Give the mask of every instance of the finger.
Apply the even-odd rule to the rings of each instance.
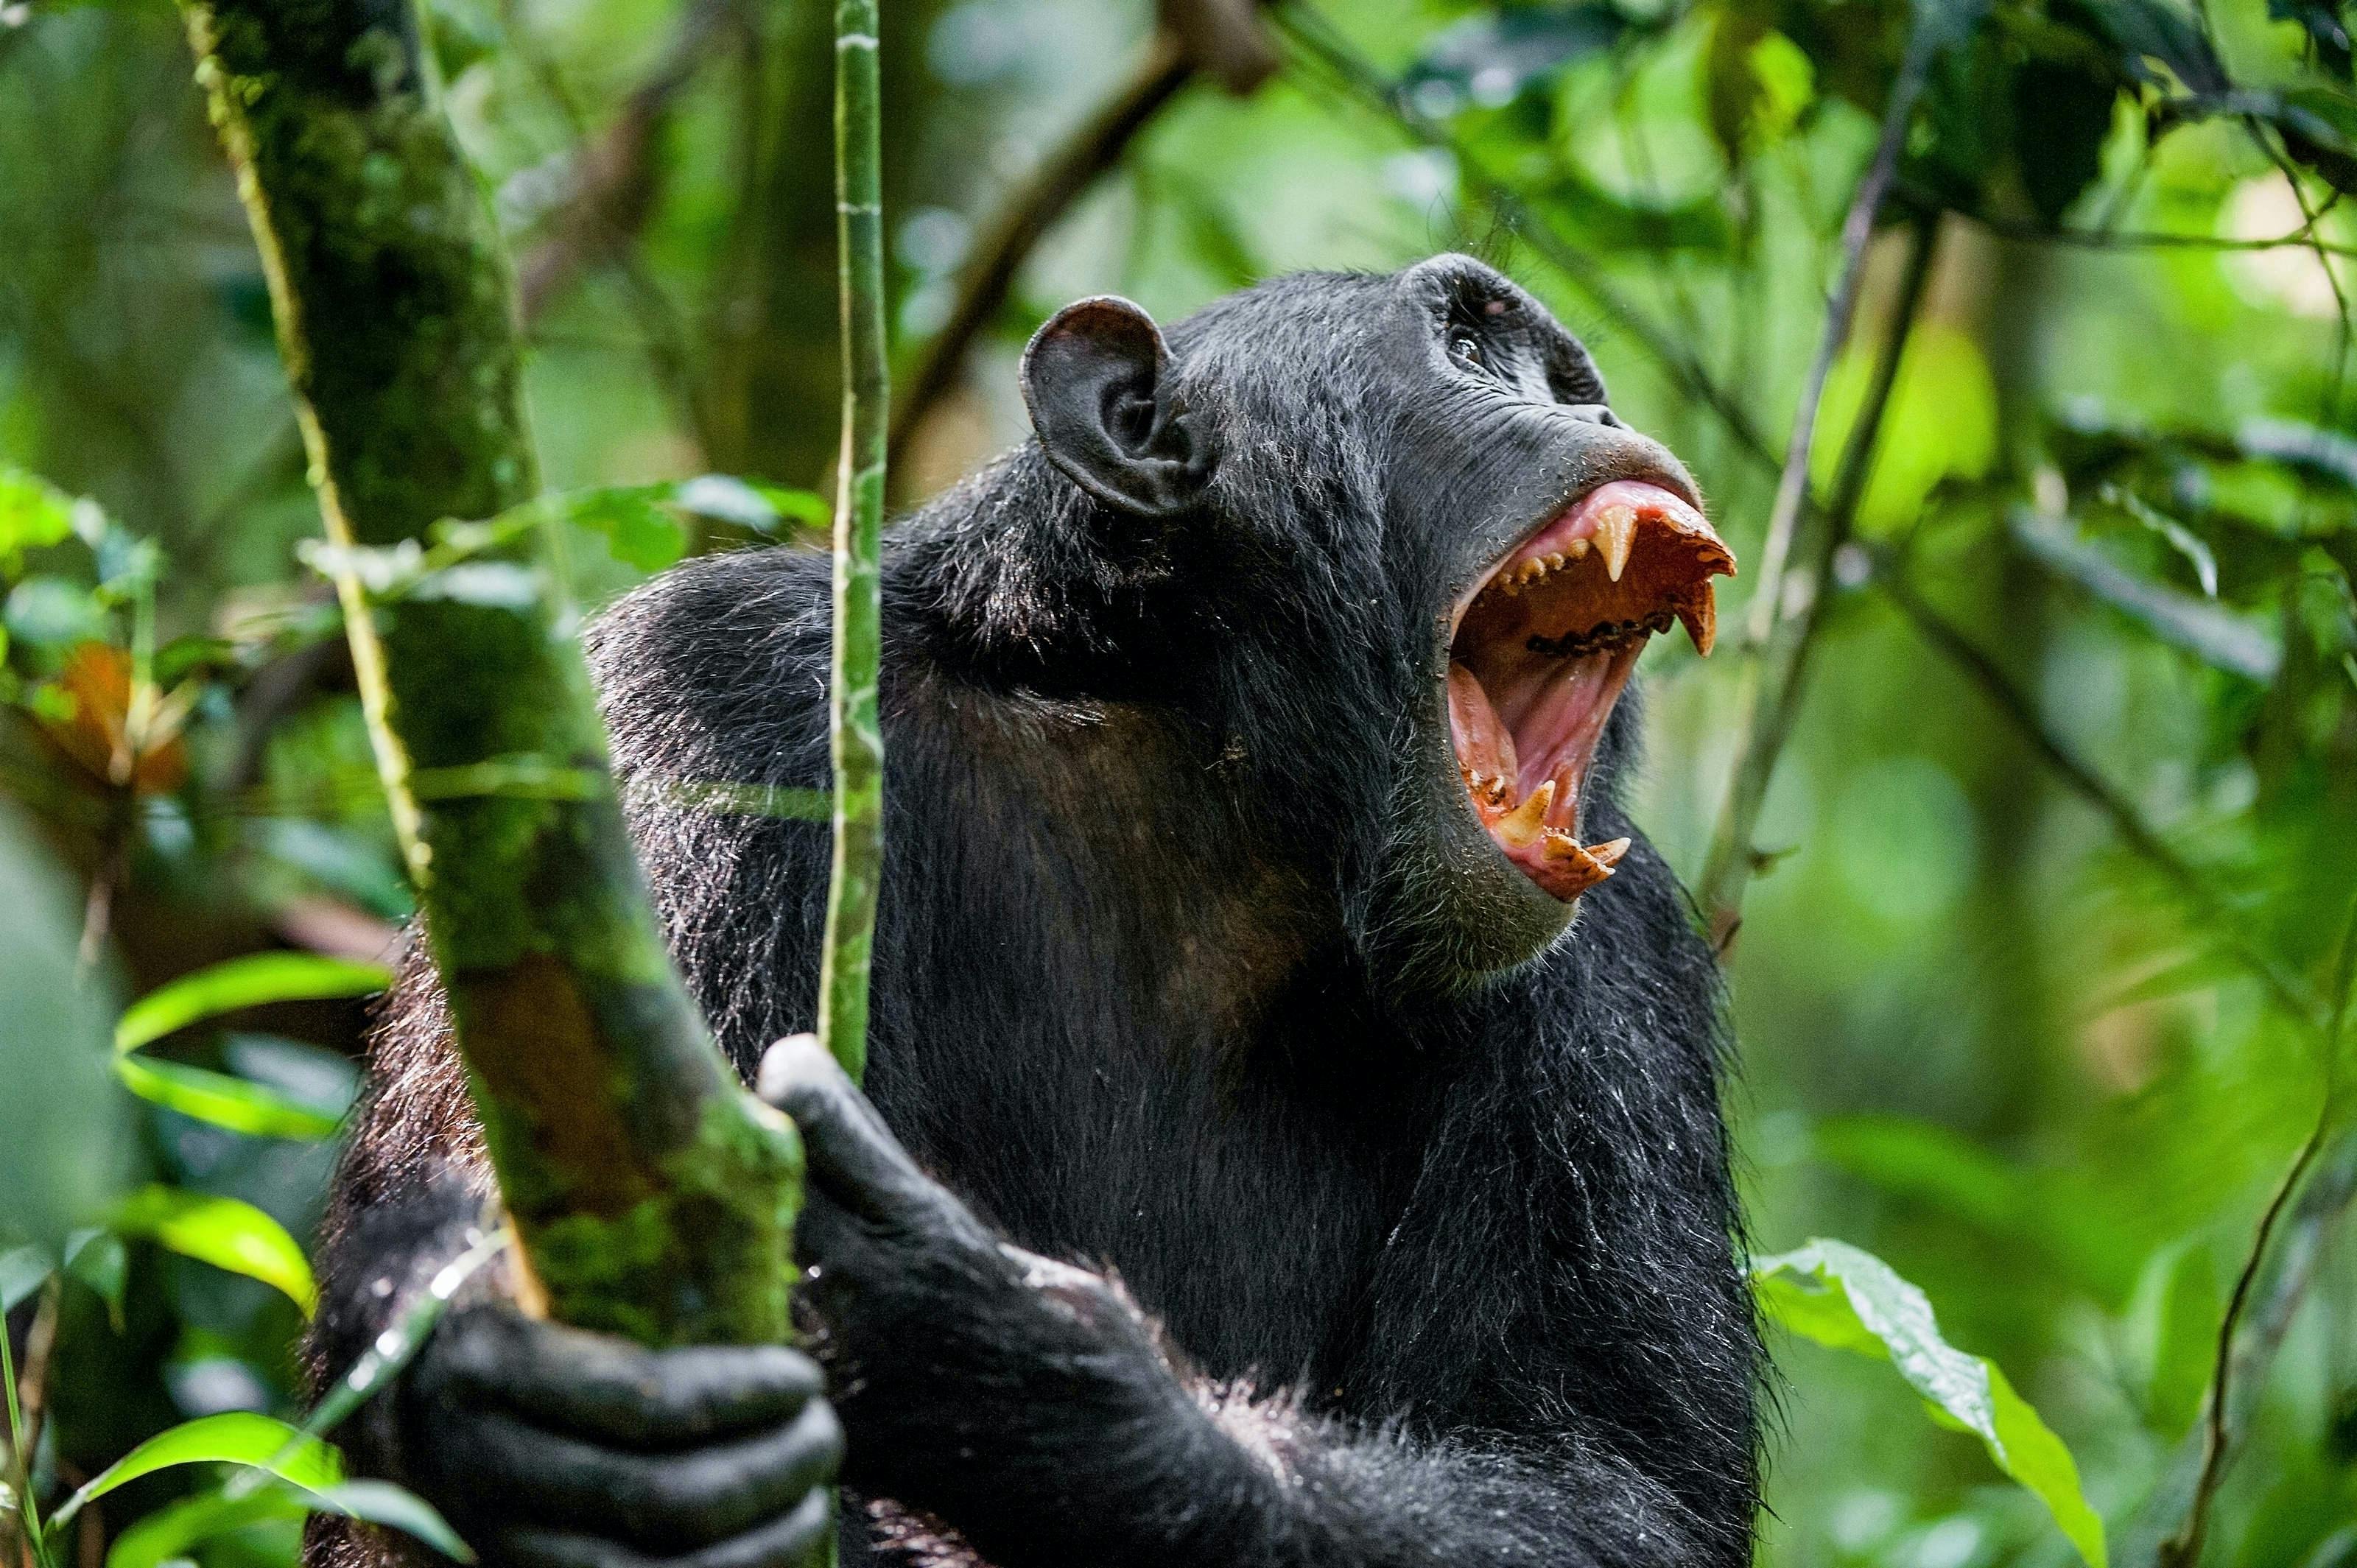
[[[649,1350],[615,1337],[529,1318],[501,1304],[475,1309],[447,1320],[437,1333],[436,1370],[465,1402],[511,1409],[537,1423],[629,1448],[651,1451],[701,1444],[716,1437],[780,1424],[793,1418],[823,1386],[820,1369],[807,1356],[783,1346],[712,1346]]]
[[[444,1432],[439,1465],[468,1492],[479,1513],[509,1515],[615,1538],[643,1551],[678,1551],[716,1543],[791,1507],[811,1488],[831,1482],[842,1466],[843,1429],[827,1402],[813,1399],[791,1423],[738,1442],[660,1455],[619,1452],[537,1428],[496,1412],[453,1424]]]
[[[509,1568],[796,1568],[817,1562],[817,1552],[834,1527],[831,1492],[815,1488],[792,1509],[748,1530],[700,1549],[673,1556],[651,1556],[620,1541],[569,1532],[523,1528],[506,1530],[493,1540],[488,1556]]]
[[[812,1035],[788,1036],[765,1052],[758,1077],[759,1095],[795,1122],[807,1150],[809,1176],[858,1217],[880,1223],[909,1225],[947,1219],[946,1209],[963,1209],[916,1165],[864,1096]]]

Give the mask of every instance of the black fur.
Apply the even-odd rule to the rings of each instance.
[[[1750,1553],[1759,1359],[1718,1100],[1723,1046],[1716,972],[1672,875],[1642,838],[1561,939],[1519,966],[1469,973],[1426,916],[1456,894],[1423,860],[1436,633],[1462,529],[1436,501],[1486,480],[1478,461],[1434,446],[1431,401],[1401,381],[1394,277],[1289,277],[1219,303],[1170,332],[1176,393],[1216,442],[1208,491],[1191,512],[1157,520],[1111,513],[1028,445],[894,527],[884,573],[888,846],[866,1090],[915,1157],[1021,1247],[1117,1273],[1160,1332],[1042,1404],[1041,1430],[1001,1434],[985,1487],[940,1521],[877,1504],[870,1531],[894,1560],[956,1560],[960,1530],[1003,1561],[1736,1564]],[[681,780],[814,788],[826,782],[827,562],[782,548],[697,560],[623,600],[590,639],[619,769],[675,954],[724,1045],[748,1072],[765,1044],[812,1023],[829,850],[824,826],[713,807]],[[329,1228],[317,1363],[332,1369],[368,1340],[424,1258],[454,1243],[488,1187],[430,980],[414,971],[393,1005]],[[908,1367],[835,1367],[855,1485],[921,1461],[959,1396]],[[1613,793],[1637,727],[1624,702],[1587,790],[1588,840],[1631,832]],[[1010,1317],[1001,1367],[1065,1365]],[[931,1312],[986,1326],[993,1308],[947,1282]],[[405,1438],[380,1417],[361,1452],[399,1474]],[[1484,268],[1450,260],[1444,284],[1494,289],[1553,323]]]

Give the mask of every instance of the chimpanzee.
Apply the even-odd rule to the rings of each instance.
[[[1761,1371],[1717,1091],[1724,1053],[1713,958],[1668,867],[1624,818],[1615,782],[1637,736],[1624,685],[1649,634],[1681,621],[1706,652],[1715,575],[1734,569],[1689,478],[1663,447],[1615,418],[1577,341],[1498,273],[1453,254],[1392,274],[1285,277],[1219,301],[1165,333],[1115,297],[1071,305],[1041,328],[1022,364],[1035,438],[896,525],[883,575],[888,861],[864,1095],[807,1039],[786,1041],[759,1068],[761,1090],[799,1121],[811,1153],[802,1302],[818,1366],[779,1348],[655,1351],[524,1318],[495,1287],[461,1302],[353,1437],[363,1464],[423,1490],[506,1568],[763,1568],[800,1560],[814,1540],[840,1457],[845,1561],[998,1564],[1736,1564],[1748,1559],[1757,1496],[1755,1389]],[[800,549],[745,551],[694,562],[622,600],[589,639],[639,846],[675,953],[722,1042],[750,1078],[766,1046],[811,1025],[829,861],[828,829],[756,806],[766,789],[826,783],[830,565]],[[421,964],[396,995],[326,1241],[325,1299],[314,1361],[332,1373],[457,1250],[490,1190],[440,1004]],[[396,1549],[324,1530],[314,1564],[359,1563]]]

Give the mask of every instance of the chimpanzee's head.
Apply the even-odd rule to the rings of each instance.
[[[1488,265],[1446,254],[1391,276],[1299,274],[1229,297],[1163,334],[1139,307],[1113,297],[1076,303],[1043,327],[1026,353],[1022,384],[1046,458],[1082,493],[1070,501],[1101,582],[1135,585],[1115,629],[1091,639],[1157,668],[1157,688],[1223,736],[1284,841],[1329,869],[1354,936],[1394,966],[1470,980],[1525,962],[1568,929],[1580,897],[1610,876],[1629,841],[1587,842],[1607,725],[1648,637],[1681,622],[1705,653],[1713,640],[1713,575],[1735,570],[1676,457],[1616,420],[1588,354],[1543,306]]]

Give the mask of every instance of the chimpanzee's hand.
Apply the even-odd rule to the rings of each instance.
[[[807,1297],[827,1330],[815,1348],[826,1366],[850,1440],[844,1475],[851,1486],[936,1512],[990,1551],[976,1530],[994,1520],[1035,1543],[1047,1522],[1019,1516],[1029,1471],[1072,1478],[1074,1470],[1130,1455],[1142,1434],[1200,1425],[1201,1420],[1135,1305],[1108,1279],[1005,1243],[957,1197],[923,1173],[813,1037],[800,1035],[771,1047],[759,1069],[759,1094],[797,1123],[807,1153],[807,1184],[795,1240]]]
[[[511,1568],[790,1568],[812,1562],[829,1528],[828,1494],[842,1455],[841,1426],[821,1391],[821,1372],[808,1357],[784,1347],[705,1347],[651,1351],[615,1337],[527,1318],[502,1302],[456,1309],[436,1330],[401,1385],[407,1477],[445,1510],[486,1563]]]

